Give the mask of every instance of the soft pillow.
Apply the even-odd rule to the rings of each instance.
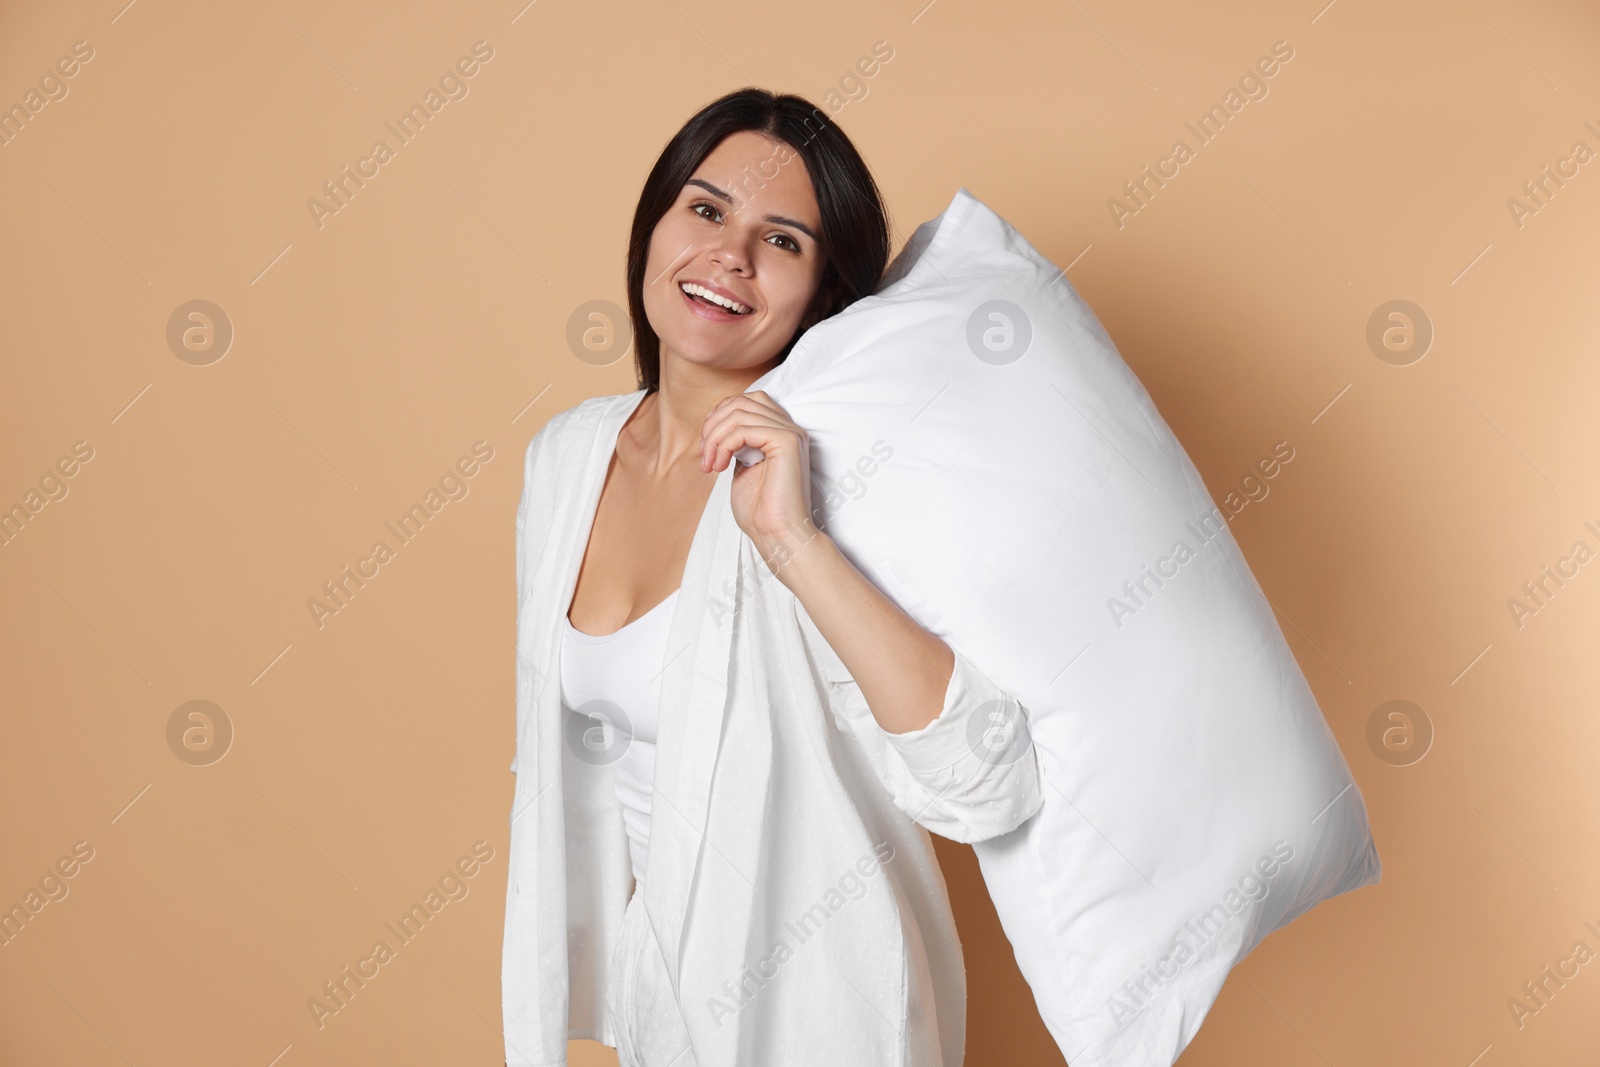
[[[1265,936],[1323,900],[1378,881],[1381,871],[1362,797],[1265,598],[1198,472],[1093,314],[1057,268],[963,187],[941,215],[918,228],[876,292],[806,332],[785,361],[750,387],[765,390],[811,435],[816,519],[878,587],[1022,702],[1047,785],[1044,809],[1015,832],[975,845],[988,889],[1044,1021],[1073,1067],[1171,1064],[1193,1037],[1231,969]]]

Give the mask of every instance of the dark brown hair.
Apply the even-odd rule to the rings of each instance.
[[[820,246],[826,264],[816,298],[796,332],[777,357],[781,364],[816,312],[816,321],[829,317],[875,290],[889,258],[889,225],[879,190],[863,159],[841,129],[805,98],[750,87],[730,93],[712,102],[691,117],[664,148],[644,183],[631,227],[627,257],[627,288],[639,387],[653,393],[660,385],[660,343],[647,318],[643,301],[644,274],[651,236],[657,223],[673,205],[696,168],[728,135],[745,130],[760,133],[788,146],[803,161],[814,190],[821,217]]]

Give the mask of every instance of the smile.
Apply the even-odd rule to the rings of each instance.
[[[745,305],[692,282],[687,282],[680,285],[680,289],[687,301],[704,317],[724,321],[749,314],[752,309]]]

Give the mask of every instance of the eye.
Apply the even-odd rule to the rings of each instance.
[[[716,223],[723,221],[723,213],[721,208],[715,203],[705,200],[697,200],[690,203],[687,208],[704,220]],[[803,254],[803,248],[794,238],[787,234],[779,233],[772,236],[768,241],[775,240],[786,243],[778,245],[795,254]],[[707,209],[711,214],[702,213],[701,208]]]

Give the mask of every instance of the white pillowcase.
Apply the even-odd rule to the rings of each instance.
[[[768,391],[811,436],[817,520],[879,588],[1023,703],[1046,783],[1044,809],[1015,832],[975,845],[988,889],[1042,1017],[1072,1067],[1170,1065],[1194,1036],[1229,972],[1264,936],[1325,899],[1379,881],[1380,865],[1361,795],[1265,598],[1198,472],[1097,320],[1061,272],[963,187],[943,214],[919,227],[875,293],[806,332],[786,361],[750,387]]]

